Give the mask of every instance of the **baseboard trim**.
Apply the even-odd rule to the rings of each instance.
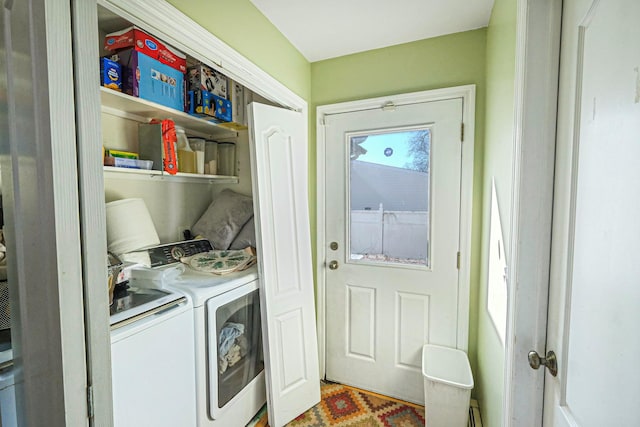
[[[469,420],[468,427],[482,427],[482,423],[479,404],[476,399],[471,399],[470,403],[469,414]]]

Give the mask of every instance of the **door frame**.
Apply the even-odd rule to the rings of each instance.
[[[510,250],[511,258],[508,267],[508,282],[509,286],[504,377],[502,425],[542,425],[544,372],[531,370],[527,361],[527,352],[532,349],[545,354],[550,263],[555,157],[562,2],[554,0],[517,0],[517,19],[515,91],[515,110],[512,206]]]
[[[325,164],[326,148],[325,117],[329,115],[364,110],[391,108],[402,105],[426,102],[432,102],[455,98],[463,98],[463,111],[464,135],[462,147],[461,176],[460,230],[459,245],[461,255],[458,282],[457,348],[467,351],[469,346],[469,325],[472,217],[473,195],[474,140],[475,132],[475,85],[460,86],[359,100],[326,105],[317,107],[317,203],[316,266],[316,293],[318,342],[320,377],[325,378],[326,368],[326,265],[327,248],[324,243],[326,235],[325,190],[326,162]]]

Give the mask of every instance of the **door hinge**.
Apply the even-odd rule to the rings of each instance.
[[[88,416],[91,420],[94,416],[94,403],[93,386],[88,386],[87,389],[87,400]]]
[[[461,253],[459,252],[457,252],[457,269],[460,269],[461,255]]]
[[[461,123],[461,142],[465,141],[464,140],[464,123]]]

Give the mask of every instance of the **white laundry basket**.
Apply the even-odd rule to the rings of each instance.
[[[465,352],[457,349],[428,344],[423,346],[422,368],[424,380],[426,427],[464,427],[468,425],[469,414],[470,394],[474,384],[469,362]]]

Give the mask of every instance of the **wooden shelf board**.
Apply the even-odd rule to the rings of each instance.
[[[238,183],[239,179],[235,176],[209,175],[186,173],[179,172],[175,175],[171,175],[157,170],[151,170],[124,168],[109,166],[103,166],[105,178],[126,179],[159,180],[170,182],[178,182],[182,183],[186,182],[195,183]]]
[[[202,118],[192,116],[184,112],[143,99],[135,97],[103,87],[100,87],[102,111],[109,114],[137,121],[143,123],[147,123],[152,119],[172,119],[177,125],[186,129],[189,134],[198,134],[198,136],[216,138],[231,138],[237,135],[236,131],[207,120]]]

